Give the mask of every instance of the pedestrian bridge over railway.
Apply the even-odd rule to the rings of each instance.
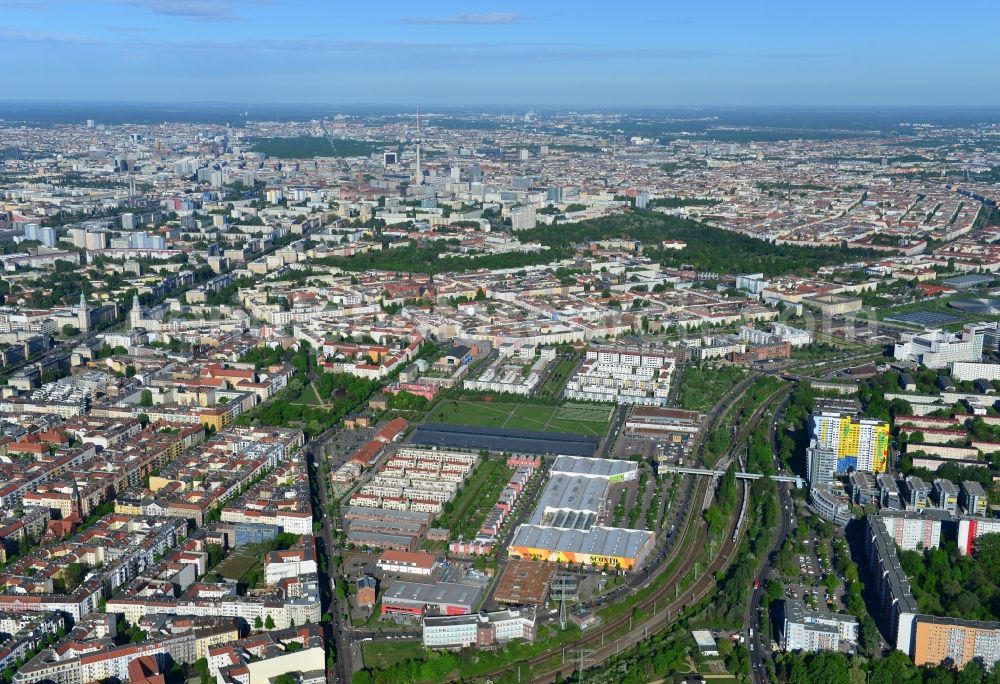
[[[737,479],[754,480],[768,477],[777,482],[786,482],[795,484],[796,488],[801,488],[805,486],[805,480],[797,475],[766,475],[759,473],[736,472]],[[726,471],[697,468],[692,468],[662,465],[658,467],[658,471],[684,474],[700,476],[719,477],[724,475]]]

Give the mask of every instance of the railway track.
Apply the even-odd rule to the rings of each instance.
[[[742,521],[738,516],[727,528],[721,552],[712,559],[705,571],[700,574],[693,583],[670,600],[669,593],[682,580],[697,561],[706,542],[707,530],[703,525],[697,528],[694,539],[687,546],[683,560],[660,585],[655,593],[637,604],[638,609],[651,617],[609,642],[608,634],[616,634],[627,622],[631,627],[631,615],[626,615],[605,625],[598,631],[573,643],[571,651],[593,647],[583,663],[585,667],[591,667],[638,643],[672,620],[688,607],[697,603],[716,588],[716,574],[727,569],[735,558],[746,530],[739,526]],[[775,401],[791,390],[791,385],[785,385],[768,396],[755,410],[748,420],[743,421],[721,466],[725,467],[736,456],[759,422]],[[564,657],[558,666],[533,674],[532,681],[545,683],[561,680],[579,669],[579,663],[572,658],[566,661]],[[520,664],[534,669],[552,661],[557,654],[550,651]],[[742,487],[740,509],[749,494],[749,488]],[[685,530],[689,529],[696,517],[693,513],[687,517]],[[703,488],[701,482],[694,492],[696,497]]]
[[[657,589],[637,603],[632,611],[601,625],[598,629],[563,647],[497,670],[474,676],[475,680],[487,680],[517,669],[528,668],[533,682],[553,682],[578,669],[578,663],[572,658],[565,660],[565,652],[591,649],[585,665],[592,666],[637,643],[673,619],[685,609],[703,598],[716,587],[715,574],[729,567],[738,550],[743,531],[735,527],[740,520],[731,521],[726,531],[722,548],[690,585],[681,591],[676,589],[697,563],[707,542],[708,530],[704,524],[698,524],[700,507],[692,505],[677,538],[683,543],[682,555],[673,557],[666,565],[671,568],[665,578],[660,574],[651,575],[644,584],[635,588],[640,592],[656,581]],[[728,416],[729,408],[762,373],[752,373],[734,387],[706,414],[706,426],[699,434],[691,452],[699,455],[705,440],[717,421]],[[739,445],[748,435],[775,397],[791,388],[786,386],[773,393],[740,428],[725,459],[726,465],[739,450]],[[700,480],[695,487],[690,501],[703,500],[709,486],[709,480]],[[649,618],[632,627],[632,612],[636,609]],[[461,676],[453,675],[445,681],[456,681]],[[746,496],[746,489],[740,488],[741,498]]]
[[[728,568],[735,558],[745,533],[740,517],[730,521],[724,535],[721,549],[691,584],[679,592],[677,588],[698,561],[707,541],[707,526],[697,524],[699,507],[692,506],[679,533],[684,546],[681,556],[674,556],[667,565],[672,567],[664,579],[661,574],[653,574],[635,590],[641,592],[654,582],[658,582],[656,590],[636,604],[635,608],[647,618],[633,626],[632,611],[603,624],[596,630],[565,646],[490,672],[474,675],[470,680],[485,681],[516,670],[521,673],[525,667],[532,681],[544,683],[560,681],[580,669],[580,662],[573,655],[582,650],[587,653],[583,663],[584,668],[591,667],[638,643],[678,616],[682,611],[700,601],[717,587],[716,575]],[[691,453],[700,457],[705,441],[717,422],[729,416],[728,408],[741,397],[753,382],[766,374],[755,370],[738,383],[707,413],[705,426],[698,436]],[[762,401],[749,418],[742,421],[720,466],[724,469],[739,452],[765,413],[778,398],[791,391],[793,385],[787,384],[779,388]],[[708,481],[702,480],[697,483],[692,494],[692,502],[707,493]],[[749,492],[749,488],[740,488],[740,510]],[[442,681],[455,681],[463,677],[459,674],[453,674]]]
[[[743,533],[740,529],[737,543],[725,544],[722,552],[716,556],[703,573],[675,599],[661,606],[651,617],[629,631],[611,641],[606,640],[606,634],[630,622],[628,615],[612,623],[603,631],[574,643],[572,650],[595,646],[585,658],[584,667],[591,667],[640,642],[674,619],[689,606],[696,604],[716,588],[716,573],[725,570],[736,556]],[[532,674],[532,681],[546,683],[564,679],[579,670],[579,664],[571,658],[553,668]],[[639,604],[640,610],[647,611],[653,606],[659,604],[674,585],[667,580],[655,595]],[[703,527],[697,543],[690,544],[690,557],[696,558],[703,547],[705,533]],[[530,666],[542,666],[556,655],[551,652],[526,662]],[[675,572],[685,572],[692,566],[686,564]],[[731,526],[726,534],[734,530]]]

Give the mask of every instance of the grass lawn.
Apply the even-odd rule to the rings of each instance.
[[[393,641],[389,642],[383,641],[368,641],[362,643],[362,653],[365,666],[372,669],[385,669],[399,663],[411,660],[420,660],[424,658],[426,653],[420,641]]]
[[[311,406],[321,406],[322,404],[312,384],[308,384],[304,389],[297,403],[302,403]]]
[[[448,542],[444,541],[434,541],[424,540],[420,545],[420,549],[436,555],[446,554],[448,550]]]
[[[566,403],[559,408],[558,418],[566,420],[574,420],[584,422],[606,422],[611,418],[612,409],[606,405]]]
[[[565,403],[558,409],[549,425],[549,430],[559,432],[567,432],[591,436],[603,436],[607,433],[613,409],[609,406],[582,404]]]
[[[721,397],[744,377],[746,373],[744,369],[733,366],[722,366],[718,368],[701,368],[693,365],[689,365],[684,368],[681,378],[677,399],[678,406],[684,409],[705,412],[712,408]]]
[[[264,559],[267,554],[276,549],[286,549],[299,540],[299,536],[281,533],[275,540],[241,546],[236,548],[211,571],[223,577],[245,584],[247,589],[251,589],[264,585]]]
[[[561,432],[577,434],[594,437],[603,437],[607,431],[607,424],[602,425],[577,421],[568,421],[556,419],[550,423],[548,430],[554,432]]]
[[[249,545],[236,550],[216,567],[215,572],[228,579],[239,581],[259,563],[262,567],[263,559],[261,550],[256,547],[259,545]]]
[[[522,402],[463,401],[443,401],[427,418],[428,422],[433,422],[539,431],[564,432],[590,436],[603,436],[607,432],[612,410],[610,406],[567,403],[560,406],[533,403],[529,400]]]
[[[443,402],[426,418],[430,422],[439,422],[490,427],[501,427],[509,416],[516,404],[459,401],[460,402]]]
[[[556,411],[556,407],[543,405],[529,405],[515,404],[505,427],[528,430],[542,431],[546,430],[546,425]]]

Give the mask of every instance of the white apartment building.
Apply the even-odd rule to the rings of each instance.
[[[841,642],[856,643],[858,637],[859,625],[858,621],[854,616],[809,610],[801,600],[784,600],[784,617],[782,633],[782,645],[785,651],[799,651],[814,652],[824,650],[837,651]]]
[[[528,204],[527,206],[515,208],[510,213],[512,224],[512,230],[516,231],[523,230],[528,230],[536,227],[536,216],[534,206]]]
[[[740,328],[739,337],[750,344],[763,345],[787,342],[793,347],[803,346],[812,343],[814,337],[810,332],[774,322],[771,326],[771,331],[767,331],[747,325]]]
[[[957,380],[966,381],[974,381],[979,379],[983,379],[991,381],[1000,379],[1000,364],[996,363],[982,363],[966,361],[956,361],[951,364],[951,377]]]
[[[972,555],[975,551],[976,540],[985,534],[1000,533],[1000,520],[994,518],[964,517],[959,520],[957,539],[958,552],[963,555]]]
[[[425,648],[451,648],[458,649],[472,646],[487,647],[508,642],[515,639],[534,640],[536,628],[534,611],[530,609],[512,610],[453,616],[424,616],[423,621],[423,644]]]
[[[811,332],[779,323],[772,323],[771,328],[772,334],[780,340],[789,342],[792,347],[797,347],[806,345],[812,343],[814,339]]]
[[[910,512],[898,511],[883,511],[878,517],[888,534],[902,550],[912,550],[938,548],[940,543],[942,521],[941,517],[922,513],[914,514]]]
[[[901,341],[894,346],[894,356],[896,360],[917,363],[933,369],[944,368],[955,362],[978,362],[982,359],[984,336],[984,332],[968,327],[960,333],[950,333],[935,329],[926,330],[920,333],[902,334]]]
[[[302,575],[318,573],[318,568],[315,559],[307,557],[306,553],[300,549],[294,551],[276,552],[271,554],[272,558],[268,558],[265,562],[265,581],[267,586],[274,586],[284,579],[297,577]]]
[[[668,402],[669,387],[674,364],[673,358],[667,355],[627,351],[623,352],[612,350],[589,350],[582,365],[566,384],[565,396],[569,399],[649,406],[665,406]]]

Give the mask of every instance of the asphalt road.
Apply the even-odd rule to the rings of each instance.
[[[336,653],[336,667],[327,673],[328,684],[350,684],[355,660],[360,661],[360,643],[349,624],[343,624],[341,613],[343,607],[339,605],[332,582],[334,575],[334,558],[338,552],[334,545],[333,532],[337,521],[331,519],[327,514],[329,502],[329,483],[323,476],[323,465],[327,459],[326,444],[335,433],[335,428],[323,433],[306,445],[308,451],[316,468],[310,468],[310,477],[316,478],[315,487],[318,494],[321,508],[320,515],[321,530],[318,536],[322,544],[322,551],[327,557],[327,569],[329,577],[330,598],[323,611],[330,615],[331,620],[327,627],[327,640],[331,641]]]
[[[789,511],[791,507],[790,485],[786,483],[777,483],[779,510],[779,529],[770,546],[767,554],[763,555],[752,580],[760,586],[751,589],[744,621],[744,634],[749,652],[751,684],[767,684],[769,680],[765,663],[770,651],[770,644],[762,639],[760,627],[767,578],[774,572],[772,565],[774,557],[783,544],[791,529]],[[867,353],[854,353],[820,363],[820,367],[833,370],[869,357]],[[786,397],[775,411],[775,418],[771,426],[771,440],[775,453],[777,453],[777,419],[785,409],[790,397]],[[753,629],[753,638],[750,637],[750,629]]]
[[[615,442],[622,425],[630,409],[628,405],[618,405],[615,409],[613,417],[608,431],[599,446],[595,454],[596,458],[606,458],[609,450]]]
[[[744,623],[749,651],[750,671],[750,684],[763,684],[769,682],[764,660],[769,645],[761,639],[760,624],[767,577],[772,569],[771,565],[774,557],[783,544],[791,528],[790,520],[784,509],[790,504],[789,483],[777,483],[780,528],[767,552],[763,557],[754,574],[754,581],[759,586],[751,591]],[[749,631],[752,627],[753,637],[749,637]]]

